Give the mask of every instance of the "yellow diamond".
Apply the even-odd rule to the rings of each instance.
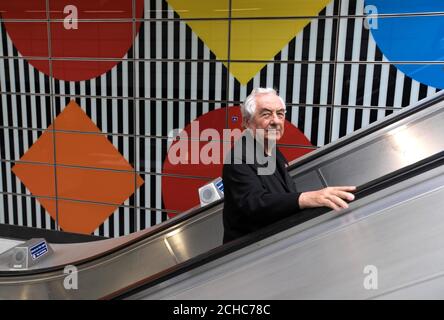
[[[310,19],[257,19],[255,20],[232,20],[231,29],[230,60],[272,60],[277,53],[311,21]],[[332,0],[283,0],[279,1],[257,0],[232,0],[232,17],[241,18],[291,16],[316,16]],[[228,60],[228,22],[223,20],[192,20],[186,22],[196,34],[220,60]],[[179,14],[182,19],[209,18],[228,18],[228,0],[220,0],[207,1],[199,0],[167,0],[173,9]],[[266,63],[235,62],[230,64],[230,72],[241,84],[245,84],[264,67]]]

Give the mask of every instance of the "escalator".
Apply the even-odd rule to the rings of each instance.
[[[330,211],[302,223],[296,219],[288,219],[286,229],[282,224],[274,226],[259,238],[259,234],[249,244],[228,252],[211,252],[212,257],[202,257],[188,270],[156,284],[149,281],[128,288],[120,293],[119,298],[142,299],[175,299],[184,300],[225,299],[242,300],[257,299],[262,300],[279,299],[357,299],[444,298],[444,255],[442,251],[444,241],[444,151],[418,164],[367,185],[350,207],[341,214]],[[373,278],[366,284],[368,277]]]
[[[325,209],[308,210],[255,233],[222,246],[222,201],[192,210],[154,227],[121,238],[74,244],[53,244],[54,255],[26,270],[9,270],[5,261],[0,258],[0,299],[86,299],[109,298],[190,298],[199,296],[192,288],[202,288],[209,298],[213,295],[219,298],[233,298],[233,294],[225,295],[223,289],[234,290],[231,285],[246,274],[238,274],[218,284],[214,277],[224,279],[220,270],[231,270],[238,269],[254,276],[255,261],[287,252],[295,255],[291,259],[282,255],[275,259],[290,267],[295,258],[321,266],[330,264],[339,268],[341,259],[348,251],[339,251],[337,256],[329,246],[335,247],[334,241],[315,242],[335,232],[330,227],[346,230],[345,221],[360,226],[352,221],[365,221],[364,217],[380,217],[393,207],[403,207],[412,216],[424,207],[422,200],[429,204],[428,192],[434,189],[427,182],[432,181],[442,186],[442,151],[444,147],[444,91],[434,96],[336,142],[307,155],[291,164],[289,171],[300,191],[306,191],[334,185],[359,185],[358,198],[340,215]],[[270,297],[290,298],[323,297],[315,289],[321,278],[315,269],[297,269],[300,279],[311,279],[308,275],[318,276],[305,286],[305,295],[298,295],[288,288],[280,290],[277,285],[270,292]],[[66,290],[63,285],[66,275],[63,268],[67,265],[73,265],[78,269],[78,290]],[[261,290],[252,286],[249,292],[239,291],[240,297],[256,298]],[[360,235],[358,231],[345,246],[351,245],[360,250]],[[301,248],[300,243],[313,243],[314,249],[304,251],[292,250],[286,248]],[[330,286],[323,291],[327,297],[329,290],[335,290],[335,282],[327,282]],[[282,279],[269,278],[281,284],[289,273],[282,272]],[[372,226],[363,225],[362,233],[371,232]],[[350,292],[345,288],[339,297],[346,297]],[[341,240],[348,239],[350,233],[344,232]],[[373,256],[377,261],[378,256],[376,248]],[[362,269],[359,282],[362,288]],[[427,229],[421,229],[422,234],[427,234]],[[265,270],[273,271],[264,263]],[[402,218],[392,222],[401,223]],[[388,197],[393,202],[384,202]]]

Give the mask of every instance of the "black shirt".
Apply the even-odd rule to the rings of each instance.
[[[224,196],[223,222],[224,226],[224,243],[248,234],[298,212],[300,209],[298,203],[300,194],[296,190],[296,186],[286,170],[286,159],[276,147],[274,156],[266,158],[267,162],[262,159],[258,159],[257,155],[264,154],[259,143],[252,138],[251,134],[247,131],[236,143],[227,158],[223,168]],[[258,173],[266,167],[273,167],[270,161],[275,161],[275,169],[267,175]],[[248,158],[248,154],[252,152],[249,145],[259,150],[254,157]]]

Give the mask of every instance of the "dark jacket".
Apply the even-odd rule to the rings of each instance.
[[[276,148],[276,169],[272,175],[258,175],[258,169],[265,167],[263,159],[259,162],[255,156],[253,161],[245,156],[252,151],[247,147],[252,140],[255,148],[259,148],[263,155],[263,149],[252,137],[249,133],[244,133],[242,138],[238,140],[225,161],[223,169],[224,199],[223,219],[224,227],[224,243],[233,240],[271,224],[281,219],[292,215],[300,210],[298,203],[300,194],[296,191],[296,187],[285,166],[287,162],[281,152]],[[266,158],[272,162],[274,158]],[[243,148],[240,152],[238,148]]]

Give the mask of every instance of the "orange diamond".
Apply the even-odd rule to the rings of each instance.
[[[144,182],[139,175],[135,176],[133,168],[104,135],[91,133],[101,133],[98,127],[92,122],[75,101],[71,101],[64,110],[21,158],[22,161],[46,163],[46,165],[23,163],[16,164],[12,169],[15,174],[30,191],[35,196],[55,197],[54,156],[54,137],[53,126],[56,130],[77,131],[75,132],[55,132],[57,187],[57,196],[61,198],[77,200],[81,201],[57,200],[59,224],[64,231],[91,234],[98,227],[127,199],[135,192],[136,184],[139,188]],[[56,220],[56,202],[52,199],[39,198],[39,201],[52,217]],[[89,202],[107,203],[105,205]]]

